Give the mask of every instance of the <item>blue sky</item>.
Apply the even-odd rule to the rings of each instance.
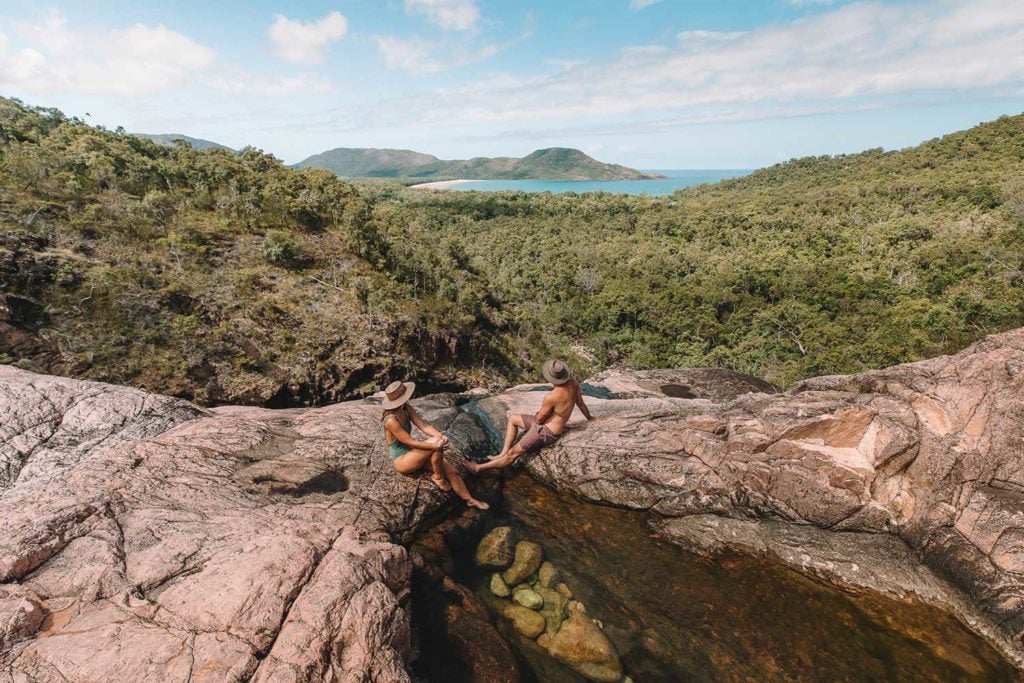
[[[0,93],[83,116],[93,123],[141,132],[178,132],[235,146],[255,145],[291,162],[335,146],[410,148],[448,158],[525,154],[540,147],[575,146],[598,158],[642,168],[753,168],[798,156],[901,147],[1024,109],[1024,0],[932,0],[851,2],[840,0],[414,0],[220,1],[62,0],[0,4]]]

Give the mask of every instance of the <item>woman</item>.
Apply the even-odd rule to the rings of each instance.
[[[408,403],[415,389],[415,384],[411,382],[394,382],[385,389],[382,419],[386,439],[395,469],[402,474],[412,474],[429,464],[432,474],[431,479],[442,490],[454,490],[468,505],[483,510],[489,509],[489,504],[476,499],[470,494],[456,468],[443,458],[443,449],[449,446],[449,441],[436,429],[424,421]],[[431,437],[428,441],[417,441],[410,435],[412,424]]]

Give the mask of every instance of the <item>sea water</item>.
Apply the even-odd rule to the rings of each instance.
[[[656,196],[669,195],[679,189],[746,175],[752,171],[748,169],[684,169],[682,170],[647,170],[643,172],[666,176],[665,178],[642,180],[467,180],[431,183],[431,188],[440,189],[490,191],[504,191],[508,190],[529,192],[576,193],[598,192],[621,193],[638,195],[645,194]]]

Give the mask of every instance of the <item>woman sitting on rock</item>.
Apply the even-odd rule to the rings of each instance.
[[[443,450],[448,447],[449,441],[440,431],[424,421],[408,403],[415,389],[415,384],[411,382],[394,382],[386,388],[384,393],[382,421],[389,450],[395,468],[399,473],[409,475],[423,469],[428,463],[432,472],[431,480],[442,490],[452,490],[470,506],[485,510],[489,508],[488,504],[474,498],[469,492],[456,468],[444,459]],[[410,434],[413,424],[431,438],[427,441],[416,441]]]

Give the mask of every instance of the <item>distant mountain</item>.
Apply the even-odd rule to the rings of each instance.
[[[600,162],[575,149],[565,148],[540,149],[523,158],[499,157],[494,158],[478,157],[467,160],[443,160],[434,156],[409,150],[366,148],[336,148],[310,157],[296,164],[297,168],[312,167],[330,170],[343,177],[386,178],[401,178],[526,179],[564,180],[608,180],[656,178],[661,176],[641,172],[624,166]]]
[[[189,143],[194,149],[222,149],[227,151],[236,152],[232,148],[207,140],[194,138],[181,134],[175,134],[171,133],[159,134],[134,133],[133,135],[150,140],[164,146],[173,146],[175,142],[180,140]]]

